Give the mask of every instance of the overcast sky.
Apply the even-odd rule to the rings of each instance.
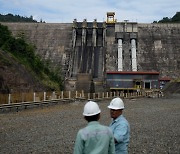
[[[151,23],[156,20],[160,20],[164,17],[172,17],[175,13],[180,11],[180,0],[87,0],[29,0],[0,0],[0,14],[6,14],[11,13],[17,15],[29,17],[32,15],[35,20],[40,21],[40,19],[48,23],[72,23],[75,18],[78,21],[83,21],[83,19],[87,19],[87,21],[92,22],[95,18],[99,22],[106,20],[106,12],[115,12],[115,18],[120,22],[126,20],[142,23]]]

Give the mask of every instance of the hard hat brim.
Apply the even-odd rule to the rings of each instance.
[[[117,108],[113,106],[109,105],[108,108],[111,109],[117,110],[120,109],[124,109],[124,107],[118,108]]]
[[[84,116],[93,116],[98,114],[102,111],[100,109],[98,112],[91,114],[89,114],[83,113]]]

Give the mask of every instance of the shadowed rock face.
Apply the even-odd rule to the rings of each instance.
[[[180,97],[180,81],[178,82],[169,82],[163,89],[163,93],[167,96],[173,96],[174,95],[175,96],[176,95]]]
[[[31,74],[25,67],[20,64],[16,62],[16,60],[7,53],[0,50],[0,93],[14,93],[21,92],[38,91],[42,91],[48,89],[47,87],[46,87]]]

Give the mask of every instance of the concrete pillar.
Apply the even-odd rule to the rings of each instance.
[[[86,35],[87,31],[87,28],[86,30],[87,26],[87,22],[85,18],[82,24],[82,33],[81,44],[82,48],[81,49],[80,62],[79,73],[82,73],[83,71],[83,66],[84,68],[83,63],[83,55],[87,53],[83,53],[86,52],[84,50],[86,43],[86,39],[87,35],[86,37],[87,33]]]
[[[132,59],[132,71],[137,71],[137,67],[136,54],[136,44],[135,39],[132,39],[131,41],[131,45]]]
[[[97,45],[97,23],[96,18],[93,23],[93,28],[92,41],[93,46],[96,47]]]
[[[84,27],[82,30],[82,45],[83,47],[86,43],[86,29]]]
[[[106,22],[103,22],[103,48],[105,46],[106,42]]]
[[[76,42],[76,31],[77,25],[77,21],[78,20],[74,19],[73,24],[72,36],[72,40],[73,50],[75,48]]]
[[[122,58],[122,39],[118,39],[118,71],[123,71],[123,67]]]
[[[82,24],[82,45],[83,47],[86,43],[86,33],[87,29],[86,31],[87,26],[87,22],[85,18]]]
[[[72,42],[73,50],[75,48],[76,44],[76,30],[77,29],[73,28],[72,33]]]

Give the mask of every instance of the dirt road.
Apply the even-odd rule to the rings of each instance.
[[[77,131],[87,124],[82,115],[82,112],[85,102],[80,102],[76,101],[76,102],[66,104],[62,104],[41,108],[28,109],[19,112],[1,113],[0,116],[0,153],[4,154],[17,153],[49,153],[72,154]],[[129,146],[129,153],[132,154],[180,154],[180,99],[176,98],[167,99],[163,98],[139,98],[141,99],[124,100],[125,104],[124,116],[126,117],[130,124],[131,128],[131,138]],[[98,102],[102,111],[100,122],[105,125],[109,125],[110,121],[109,110],[107,107],[109,100]]]

